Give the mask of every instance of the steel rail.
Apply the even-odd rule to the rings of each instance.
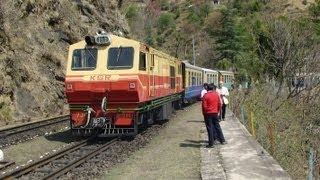
[[[1,171],[6,168],[16,163],[12,161],[8,161],[4,162],[0,162],[1,167],[0,165],[0,171]]]
[[[55,124],[69,120],[69,115],[63,115],[65,116],[61,116],[48,119],[42,121],[38,121],[29,123],[27,123],[20,125],[3,129],[0,130],[0,136],[1,138],[16,134],[21,133],[39,128],[50,125]]]
[[[30,164],[26,166],[15,170],[11,172],[6,173],[2,176],[0,176],[0,179],[12,179],[16,178],[33,171],[34,170],[39,167],[49,163],[65,155],[78,149],[79,149],[84,146],[88,143],[88,139],[86,139],[75,145],[69,148],[62,150],[47,157],[35,162]]]
[[[60,168],[54,172],[50,173],[50,174],[43,178],[42,178],[43,180],[48,179],[55,179],[64,174],[68,172],[74,168],[75,168],[83,163],[99,154],[107,149],[117,141],[118,140],[114,139],[104,144],[100,147],[96,147],[98,148],[91,152],[90,152],[78,159],[71,162],[65,166]]]

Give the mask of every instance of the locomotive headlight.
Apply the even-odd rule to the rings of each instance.
[[[95,36],[94,36],[96,44],[101,45],[110,45],[111,43],[111,37],[109,35],[105,34],[100,34]]]
[[[132,83],[129,83],[129,88],[131,89],[135,89],[136,85],[134,82],[130,82]]]
[[[107,45],[107,46],[111,44],[111,36],[107,34],[107,33],[103,31],[101,31],[97,32],[97,35],[93,36],[87,36],[86,35],[85,40],[87,44],[88,45],[90,46],[95,45]]]

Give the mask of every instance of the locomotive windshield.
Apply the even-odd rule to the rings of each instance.
[[[73,51],[72,65],[71,69],[74,70],[92,70],[96,68],[97,56],[97,49],[95,48],[86,48],[84,49],[77,49]]]
[[[132,68],[133,64],[133,61],[134,51],[133,47],[121,47],[121,46],[118,48],[110,48],[108,54],[108,66],[107,64],[108,69],[128,69]]]

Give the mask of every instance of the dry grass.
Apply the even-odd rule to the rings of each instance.
[[[200,179],[200,154],[199,150],[200,144],[199,142],[200,138],[200,129],[204,124],[201,115],[201,108],[199,103],[178,112],[177,111],[177,116],[171,118],[166,128],[160,131],[160,134],[153,139],[146,147],[134,153],[131,158],[116,167],[105,175],[102,179]]]
[[[253,112],[254,116],[256,135],[257,139],[275,158],[289,173],[293,177],[296,179],[305,179],[307,175],[309,150],[312,146],[319,154],[320,150],[319,142],[320,143],[319,133],[320,127],[319,117],[320,117],[320,98],[314,98],[310,101],[306,101],[307,97],[307,93],[302,93],[298,96],[287,100],[285,92],[280,97],[276,97],[272,86],[261,86],[251,90],[249,93],[241,92],[234,92],[234,97],[232,102],[236,112],[237,116],[241,118],[240,109],[239,111],[240,104],[245,110],[245,124],[248,129],[251,130],[250,116],[249,112]],[[320,177],[319,171],[320,165],[320,159],[318,156],[315,162],[315,173],[316,179]]]

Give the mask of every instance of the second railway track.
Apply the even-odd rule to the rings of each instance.
[[[53,179],[59,177],[64,174],[77,167],[86,161],[91,160],[100,153],[105,151],[112,145],[118,141],[115,138],[107,142],[99,143],[95,141],[88,139],[68,148],[56,153],[42,159],[38,161],[10,172],[6,173],[2,176],[0,176],[0,179],[14,179],[18,178],[25,179]]]
[[[0,170],[0,179],[80,179],[92,179],[101,176],[106,170],[123,161],[135,151],[143,147],[151,140],[153,136],[157,135],[160,129],[166,125],[164,124],[159,124],[148,128],[140,133],[133,139],[129,138],[129,142],[124,139],[120,141],[108,139],[97,138],[75,142],[69,146],[55,153],[42,156],[37,160],[31,161],[23,165],[19,164],[14,168],[5,168],[4,170]]]
[[[34,136],[39,135],[43,135],[48,130],[53,130],[53,128],[45,129],[44,128],[57,125],[64,123],[68,124],[69,120],[69,115],[63,115],[65,116],[60,116],[40,121],[39,121],[28,123],[23,124],[12,127],[4,128],[5,129],[0,129],[0,140],[1,138],[0,144],[0,148],[8,145],[9,144],[13,144],[19,141],[23,141]]]

